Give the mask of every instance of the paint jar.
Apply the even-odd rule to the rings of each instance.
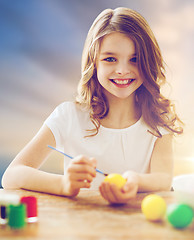
[[[29,223],[37,222],[38,218],[37,209],[37,198],[33,196],[25,196],[20,199],[20,202],[26,205],[26,221]]]
[[[9,205],[8,208],[8,226],[9,224],[10,228],[15,229],[20,229],[24,227],[25,227],[26,223],[26,205],[24,204],[19,204],[17,205]]]
[[[20,200],[20,197],[18,195],[12,194],[4,194],[0,195],[0,224],[5,224],[7,223],[8,215],[8,206],[11,204],[15,205],[19,204]]]

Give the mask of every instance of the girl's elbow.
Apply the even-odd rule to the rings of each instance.
[[[161,190],[164,191],[171,191],[172,187],[172,177],[171,176],[167,176],[164,182],[163,186]]]
[[[4,172],[4,173],[2,177],[1,184],[4,189],[16,189],[19,187],[16,187],[16,181],[17,180],[13,179],[13,176],[8,169]]]
[[[7,181],[5,173],[4,174],[2,177],[1,184],[4,189],[9,189],[9,185]]]
[[[171,184],[168,184],[162,187],[164,188],[160,189],[163,191],[171,191],[172,187]]]

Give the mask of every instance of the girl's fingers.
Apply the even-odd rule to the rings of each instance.
[[[105,198],[107,201],[107,195],[105,189],[105,183],[102,183],[99,188],[101,194],[103,198]]]
[[[87,166],[72,166],[72,167],[68,169],[68,173],[73,174],[89,174],[93,177],[96,177],[96,170],[94,168]]]
[[[78,156],[71,161],[64,174],[64,178],[65,182],[64,187],[66,194],[70,196],[74,196],[77,195],[81,187],[82,188],[90,188],[93,178],[96,177],[96,172],[95,168],[96,164],[96,160],[92,158],[93,159],[89,159],[83,156]]]
[[[117,204],[127,203],[131,198],[135,197],[137,192],[137,188],[135,187],[131,188],[126,192],[123,191],[116,186],[116,185],[108,183],[102,183],[100,187],[100,191],[102,196],[108,201],[111,203],[119,203]]]
[[[111,202],[113,203],[117,201],[114,193],[111,188],[111,187],[115,187],[110,185],[112,184],[106,183],[103,182],[100,187],[100,191],[101,191],[103,197],[110,202]]]
[[[80,173],[87,173],[91,174],[92,177],[95,177],[96,175],[96,171],[94,167],[90,165],[84,164],[79,164],[71,163],[68,168],[67,171],[67,172],[71,174]]]
[[[93,158],[91,158],[89,159],[83,156],[79,156],[75,158],[71,161],[71,162],[68,168],[69,173],[70,172],[83,173],[90,173],[94,178],[96,175],[96,169],[95,171],[96,165],[96,160]]]
[[[92,182],[93,178],[89,173],[77,173],[75,174],[71,174],[69,177],[70,180],[73,181],[85,181],[85,180],[89,182]]]
[[[137,190],[138,187],[136,183],[134,182],[127,182],[122,189],[123,194],[124,193],[128,193],[132,191],[133,189]]]
[[[104,187],[102,184],[99,188],[100,192],[102,196],[105,200],[109,201],[109,199],[107,195],[107,193],[104,189]]]
[[[137,193],[137,190],[136,185],[135,187],[132,183],[131,187],[129,183],[128,187],[128,191],[125,191],[125,192],[121,189],[119,189],[115,186],[111,186],[111,189],[114,195],[117,202],[118,203],[127,203],[131,198],[135,197]]]
[[[89,165],[95,168],[96,166],[96,160],[94,158],[90,158],[90,159],[84,156],[81,155],[76,157],[72,160],[72,163],[77,164],[84,164]]]
[[[97,163],[96,159],[92,157],[92,158],[89,159],[92,164],[92,165],[95,169],[97,165]]]
[[[120,203],[120,201],[122,197],[122,193],[120,189],[114,184],[110,184],[111,199],[110,199],[112,203]]]
[[[72,181],[70,182],[69,183],[69,189],[75,189],[86,188],[90,188],[91,185],[90,182],[86,181]]]

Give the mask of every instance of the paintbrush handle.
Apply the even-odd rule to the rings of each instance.
[[[48,146],[48,147],[66,156],[71,159],[73,159],[73,157],[55,148],[49,145]]]
[[[73,157],[55,148],[49,145],[48,146],[48,147],[58,152],[71,159],[73,159]],[[109,175],[105,173],[104,173],[98,169],[96,167],[96,171],[104,175],[105,176]]]

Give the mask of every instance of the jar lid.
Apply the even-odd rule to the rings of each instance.
[[[20,197],[18,195],[14,194],[3,194],[1,195],[0,196],[0,205],[4,205],[6,206],[11,204],[16,205],[20,203]]]

